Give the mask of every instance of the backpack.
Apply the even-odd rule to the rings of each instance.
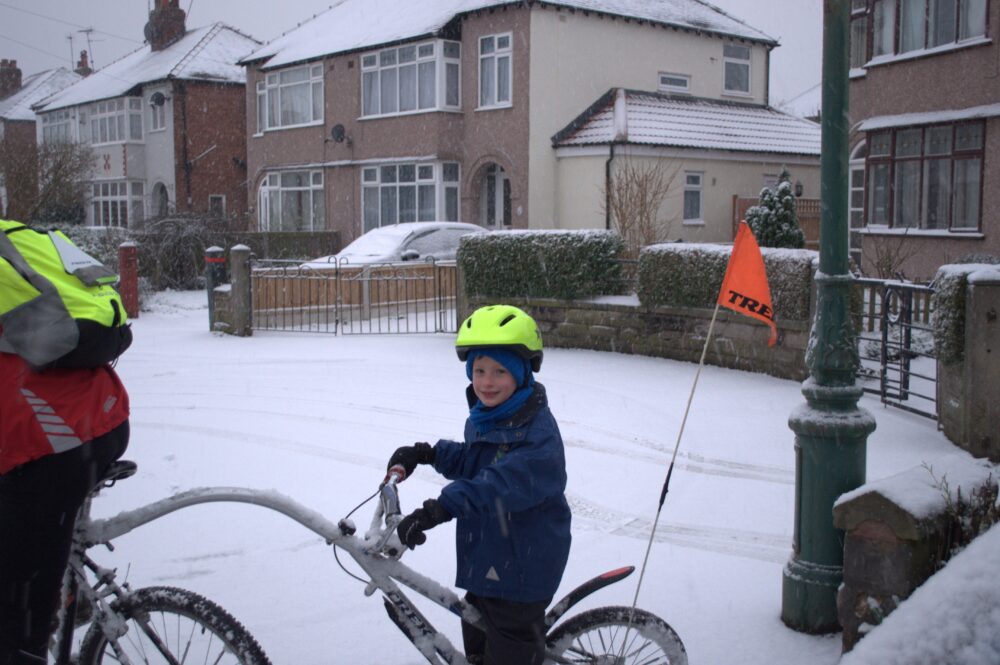
[[[97,367],[114,360],[131,344],[131,333],[120,296],[113,287],[118,279],[115,273],[79,249],[60,231],[41,231],[17,222],[0,219],[0,352],[18,354],[35,369]]]

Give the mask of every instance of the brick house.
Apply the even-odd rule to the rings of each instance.
[[[31,106],[79,80],[81,75],[63,68],[48,70],[32,75],[22,81],[22,73],[16,61],[4,59],[0,61],[0,152],[3,156],[0,165],[0,217],[13,219],[26,220],[31,212],[30,208],[38,193],[37,173],[33,161],[36,145],[36,115]]]
[[[96,159],[87,203],[87,225],[101,227],[127,227],[143,220],[176,212],[210,214],[235,219],[246,214],[245,78],[243,68],[236,64],[240,57],[259,47],[260,43],[220,22],[190,31],[185,27],[185,13],[178,6],[178,0],[157,0],[145,28],[147,44],[34,107],[42,119],[38,140],[72,140],[91,145]]]
[[[244,58],[247,80],[248,170],[251,216],[261,230],[334,229],[347,241],[378,225],[430,219],[470,221],[488,228],[605,228],[606,221],[597,191],[610,147],[591,147],[605,157],[588,161],[578,179],[573,171],[586,162],[559,157],[552,138],[612,88],[676,91],[679,95],[741,102],[764,108],[768,99],[768,62],[775,40],[712,6],[695,0],[671,0],[652,4],[638,0],[567,0],[563,1],[433,0],[403,4],[389,0],[346,0]],[[757,194],[767,178],[776,176],[784,157],[777,154],[747,164],[743,183],[730,182],[701,165],[705,196],[724,201],[714,219],[702,219],[701,233],[692,225],[690,239],[731,240],[731,195]],[[806,185],[818,192],[818,139]],[[705,150],[685,154],[706,161]]]
[[[851,125],[850,205],[852,244],[866,273],[875,274],[878,263],[917,281],[933,278],[937,267],[969,255],[1000,254],[1000,90],[996,79],[1000,57],[1000,0],[853,0],[851,35],[850,121]]]

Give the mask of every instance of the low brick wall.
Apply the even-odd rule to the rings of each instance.
[[[641,306],[636,298],[625,296],[572,301],[538,298],[504,298],[504,303],[521,307],[538,321],[546,347],[588,349],[642,355],[694,362],[699,361],[714,311],[707,309]],[[779,323],[779,343],[773,347],[767,347],[769,328],[746,317],[720,308],[705,364],[763,373],[780,378],[802,381],[809,375],[804,359],[809,333],[809,321],[783,321]],[[461,321],[477,307],[493,303],[481,298],[469,297],[458,314]]]

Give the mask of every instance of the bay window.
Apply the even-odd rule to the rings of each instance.
[[[269,130],[321,123],[324,115],[323,64],[315,64],[277,71],[266,74],[263,84],[257,83],[257,102],[258,132]]]
[[[122,143],[128,141],[142,141],[143,137],[142,108],[142,98],[119,98],[93,104],[90,108],[90,142],[95,145],[113,143]]]
[[[260,229],[264,231],[319,231],[325,229],[325,205],[323,172],[318,170],[301,170],[268,174],[261,185],[258,204]]]
[[[984,136],[984,125],[980,121],[893,129],[869,134],[867,166],[867,225],[930,230],[974,231],[979,228]]]
[[[44,143],[65,143],[72,141],[71,120],[71,115],[69,110],[58,110],[41,115],[42,123],[42,135]]]
[[[512,33],[503,34],[484,36],[479,39],[479,106],[486,108],[490,107],[507,106],[511,105],[512,71]]]
[[[871,57],[886,56],[942,47],[985,36],[987,0],[852,0],[851,51],[851,67],[859,67],[867,59],[867,43],[862,47],[862,31],[870,30]]]
[[[92,183],[90,194],[91,216],[90,225],[101,227],[128,227],[130,222],[142,221],[144,204],[143,198],[144,190],[143,183],[138,181],[110,181]]]
[[[362,214],[365,232],[380,226],[417,221],[459,221],[459,164],[454,162],[438,163],[402,163],[362,168]]]
[[[421,111],[459,108],[460,92],[459,64],[460,60],[460,43],[447,41],[434,41],[386,49],[361,56],[362,84],[362,116],[396,115]]]

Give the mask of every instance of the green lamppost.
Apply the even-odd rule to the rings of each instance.
[[[849,271],[847,199],[848,185],[848,123],[849,21],[851,0],[825,0],[822,84],[822,119],[820,265],[816,276],[818,301],[806,359],[811,374],[801,388],[807,402],[792,412],[788,424],[795,434],[796,475],[793,553],[783,572],[782,621],[792,629],[813,634],[838,631],[836,596],[843,577],[843,532],[833,527],[832,507],[839,495],[865,483],[866,439],[876,426],[872,416],[857,405],[863,390],[854,382],[859,361],[850,308],[853,278]]]

